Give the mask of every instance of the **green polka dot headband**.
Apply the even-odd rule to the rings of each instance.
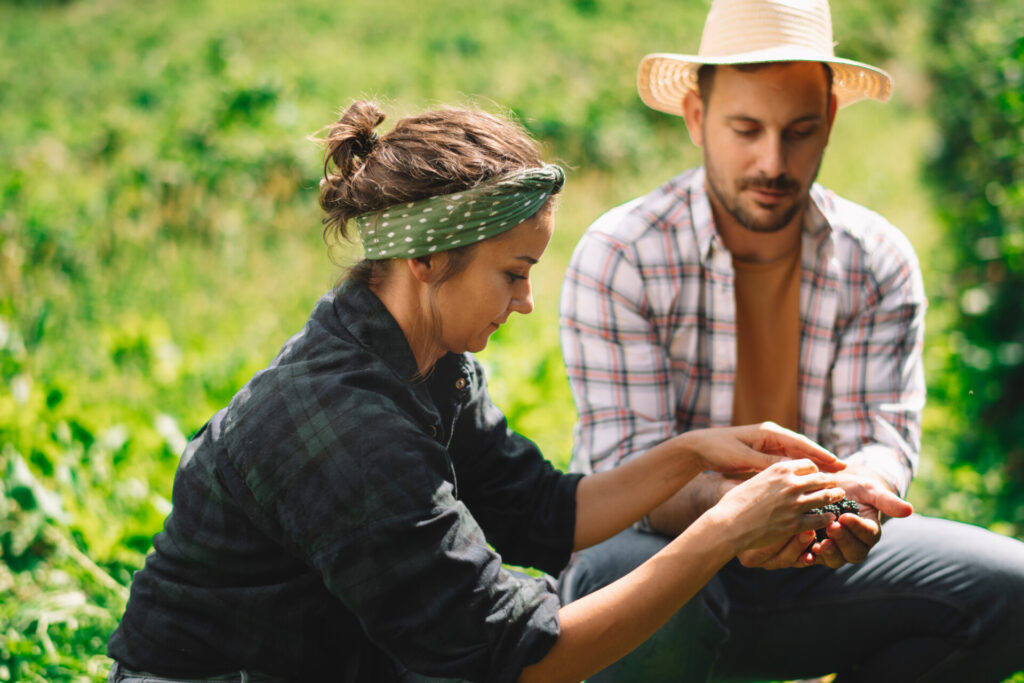
[[[564,170],[556,165],[546,164],[541,167],[525,169],[502,176],[495,181],[455,193],[426,198],[359,215],[355,219],[363,245],[366,259],[414,258],[478,242],[508,230],[534,215],[544,204],[550,196],[559,192],[564,184]]]

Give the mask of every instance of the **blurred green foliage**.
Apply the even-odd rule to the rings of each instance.
[[[357,253],[351,246],[322,244],[316,193],[321,166],[318,147],[307,139],[355,97],[377,97],[393,120],[435,105],[473,105],[518,117],[570,171],[552,244],[534,274],[537,311],[498,332],[483,355],[492,393],[513,424],[563,468],[568,461],[574,412],[557,342],[557,298],[563,271],[580,232],[600,213],[700,161],[681,120],[650,111],[635,96],[635,68],[646,52],[695,50],[708,2],[559,0],[542,8],[514,0],[442,0],[354,2],[294,1],[134,3],[115,0],[0,0],[0,497],[0,681],[102,681],[106,673],[105,640],[120,616],[127,588],[167,513],[173,474],[184,443],[301,325],[318,297]],[[1011,24],[988,5],[942,9],[977,32],[926,33],[927,8],[889,0],[872,0],[833,7],[839,54],[884,65],[897,76],[896,98],[890,105],[859,104],[840,114],[821,173],[824,184],[881,212],[906,231],[922,253],[956,254],[926,272],[933,298],[958,303],[982,285],[995,311],[1019,320],[995,304],[1019,274],[1020,179],[1019,96],[1020,52],[974,85],[936,87],[933,107],[922,71],[934,39],[959,45],[959,62],[935,74],[952,82],[971,71],[970,49],[998,62],[999,32]],[[1012,358],[1021,328],[1004,338],[976,312],[962,319],[940,304],[929,317],[934,394],[926,436],[926,462],[970,442],[975,416],[956,401],[958,388],[987,387],[1007,369],[993,363],[985,374],[963,375],[964,348],[988,351],[993,359]],[[985,455],[947,469],[941,457],[916,483],[917,507],[993,525],[1020,520],[1021,509],[1003,490],[1000,452],[991,448],[1021,419],[1019,412],[987,412]],[[943,215],[955,222],[989,220],[987,213],[956,214],[980,196],[999,199],[1001,221],[938,239],[938,222],[917,170],[924,151],[957,141],[958,125],[929,117],[963,115],[977,147],[1004,149],[999,158],[1017,170],[997,176],[995,156],[962,161],[960,150],[940,158],[957,173],[934,173],[935,182],[976,181],[941,201]],[[987,274],[991,262],[1000,263],[1001,290]],[[978,244],[983,244],[985,271],[976,270]],[[1017,128],[997,128],[1010,112]]]
[[[945,515],[1024,535],[1024,274],[1024,16],[1018,3],[995,0],[943,0],[933,4],[929,26],[933,48],[931,62],[934,86],[933,113],[941,135],[926,168],[946,232],[942,250],[932,267],[946,276],[933,278],[932,299],[943,321],[930,335],[930,393],[944,409],[944,429],[950,433],[938,460],[944,465],[928,483],[937,506]]]

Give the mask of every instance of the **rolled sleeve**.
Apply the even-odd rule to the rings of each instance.
[[[864,288],[850,289],[860,297],[852,308],[856,311],[839,333],[836,358],[832,374],[832,421],[835,451],[849,462],[863,465],[877,472],[901,495],[905,495],[918,466],[920,446],[921,415],[925,401],[925,386],[922,359],[924,320],[927,303],[919,267],[909,242],[894,228],[879,229],[868,235],[863,245],[865,262]]]
[[[522,668],[544,656],[559,636],[558,600],[543,581],[511,574],[501,566],[501,557],[487,548],[481,531],[462,504],[455,502],[420,514],[413,512],[384,520],[312,558],[313,564],[320,570],[329,589],[356,615],[369,639],[408,669],[427,675],[493,681],[515,680]],[[354,562],[353,557],[374,558]]]
[[[569,560],[574,541],[576,508],[576,488],[582,475],[562,473],[544,458],[534,443],[509,429],[504,415],[489,399],[482,369],[475,361],[463,370],[469,379],[468,400],[459,417],[449,447],[458,477],[460,496],[484,531],[487,538],[507,563],[537,568],[554,575],[558,574]]]
[[[327,589],[356,617],[369,640],[408,669],[425,675],[484,680],[513,680],[521,668],[543,656],[558,637],[557,598],[541,581],[512,575],[502,568],[502,558],[488,547],[485,534],[463,502],[455,498],[448,451],[403,415],[391,412],[368,397],[352,396],[336,403],[349,419],[309,420],[323,425],[317,440],[304,433],[302,443],[323,443],[322,452],[292,451],[289,456],[291,467],[268,478],[251,469],[243,475],[259,506],[280,524],[280,531],[318,573]],[[292,400],[309,402],[316,393],[299,387]]]

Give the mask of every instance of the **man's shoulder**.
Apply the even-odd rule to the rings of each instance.
[[[819,185],[815,185],[812,194],[812,199],[831,229],[841,259],[844,252],[854,250],[869,257],[874,256],[916,264],[917,260],[916,253],[909,239],[900,229],[879,213]]]
[[[636,242],[652,231],[662,231],[678,229],[682,225],[689,224],[695,191],[703,192],[703,169],[698,167],[682,172],[645,194],[610,209],[596,219],[586,232],[601,234],[623,244]]]

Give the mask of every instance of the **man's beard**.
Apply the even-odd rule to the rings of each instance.
[[[809,193],[801,191],[800,182],[784,174],[771,179],[766,176],[743,177],[735,182],[735,191],[731,196],[721,192],[713,166],[705,159],[707,184],[711,192],[725,210],[743,227],[753,232],[762,233],[773,233],[784,229],[799,211],[807,206]],[[779,191],[789,191],[794,198],[792,204],[781,213],[761,220],[743,207],[740,200],[742,192],[752,188]],[[820,167],[815,169],[814,178],[816,178]]]

